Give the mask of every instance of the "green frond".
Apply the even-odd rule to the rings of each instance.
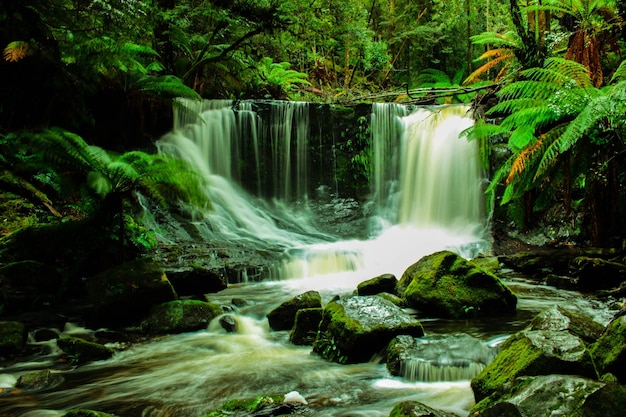
[[[559,113],[555,111],[555,107],[553,106],[543,104],[532,107],[518,109],[518,110],[511,114],[504,120],[502,122],[503,127],[512,129],[523,128],[527,128],[533,131],[541,129],[543,127],[549,126],[558,121],[561,117]]]
[[[87,186],[91,189],[97,194],[101,197],[105,197],[107,195],[113,190],[113,186],[109,178],[100,172],[96,171],[90,171],[87,175],[86,182],[87,180]]]
[[[487,123],[483,120],[477,120],[474,125],[464,130],[460,135],[467,138],[467,140],[476,140],[487,139],[498,136],[504,134],[508,134],[509,130],[505,128],[498,124]]]
[[[562,89],[559,85],[548,81],[526,80],[522,80],[510,84],[501,89],[497,94],[501,100],[508,100],[520,98],[530,98],[544,100],[548,99],[556,92]]]
[[[182,97],[197,100],[201,99],[201,96],[191,88],[185,85],[180,78],[172,75],[156,76],[147,75],[135,81],[134,88],[135,88],[143,92],[151,94],[159,98],[172,99],[170,98]]]
[[[622,81],[626,80],[626,60],[623,60],[618,67],[612,76],[609,84],[613,84]]]
[[[478,45],[489,45],[499,47],[518,48],[521,42],[516,32],[511,31],[503,33],[493,32],[488,32],[488,31],[469,37],[473,44]]]
[[[511,114],[518,111],[525,109],[532,108],[539,106],[545,102],[534,98],[516,98],[514,99],[510,99],[498,102],[496,105],[489,109],[486,113],[487,115],[502,114]]]
[[[508,143],[509,149],[514,150],[512,151],[517,152],[527,147],[531,143],[537,140],[535,134],[535,130],[534,126],[526,125],[522,124],[513,130],[512,131],[509,137]]]

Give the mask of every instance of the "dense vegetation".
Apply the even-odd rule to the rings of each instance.
[[[626,6],[623,0],[511,0],[507,2],[374,0],[234,0],[30,0],[3,2],[0,11],[0,171],[3,211],[75,218],[95,217],[108,224],[111,236],[124,231],[124,204],[133,203],[132,191],[141,190],[158,199],[164,193],[181,192],[181,184],[171,183],[171,170],[191,175],[183,165],[150,155],[152,141],[170,128],[171,99],[176,96],[214,98],[277,98],[348,104],[360,101],[390,100],[423,103],[473,102],[481,122],[467,135],[493,147],[507,145],[508,155],[491,168],[494,176],[487,193],[496,208],[503,206],[505,227],[512,221],[521,231],[539,225],[555,228],[554,236],[575,236],[583,242],[601,245],[620,244],[625,230],[624,165],[626,118],[626,38],[623,23]],[[13,223],[8,215],[2,235],[28,224],[28,214]]]

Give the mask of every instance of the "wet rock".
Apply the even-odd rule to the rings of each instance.
[[[0,274],[4,299],[5,308],[11,311],[18,311],[28,307],[34,307],[45,301],[49,302],[53,300],[56,300],[61,291],[62,277],[54,267],[39,261],[29,260],[22,260],[20,261],[8,263],[0,266]]]
[[[622,384],[626,384],[626,315],[621,315],[611,321],[598,341],[590,347],[591,352],[598,369],[601,374],[612,373]]]
[[[294,326],[296,314],[298,310],[310,308],[321,308],[321,295],[316,291],[308,291],[284,302],[275,308],[266,315],[270,326],[274,330],[289,330]]]
[[[11,355],[19,353],[25,345],[27,338],[27,332],[24,323],[12,321],[0,322],[0,355]]]
[[[297,345],[311,345],[315,339],[323,313],[323,309],[321,308],[315,308],[301,309],[297,311],[294,324],[290,332],[289,337],[290,342]]]
[[[74,363],[81,364],[93,361],[104,360],[113,356],[114,350],[103,345],[75,337],[62,337],[56,340],[58,347],[66,353],[70,361]]]
[[[590,354],[584,342],[578,337],[566,331],[536,330],[529,330],[525,329],[513,335],[503,342],[496,357],[481,373],[471,380],[471,385],[477,402],[495,393],[502,394],[508,390],[515,379],[522,376],[532,376],[552,374],[566,374],[586,376],[592,378],[596,376]]]
[[[230,400],[224,403],[222,407],[207,414],[206,417],[266,417],[296,415],[300,416],[313,415],[310,409],[304,404],[296,402],[284,402],[286,396],[276,395],[267,395],[248,399],[240,399]]]
[[[236,333],[238,330],[238,325],[236,319],[231,315],[227,314],[222,316],[219,319],[219,323],[223,329],[230,333]]]
[[[545,279],[546,285],[552,286],[560,289],[571,290],[578,290],[578,282],[576,278],[569,276],[565,276],[553,274],[548,274]]]
[[[579,337],[587,343],[593,343],[601,336],[605,327],[595,321],[589,316],[572,311],[560,306],[555,305],[544,310],[534,317],[530,324],[526,328],[530,330],[568,331],[568,332]]]
[[[422,403],[415,401],[404,401],[394,406],[389,415],[389,417],[454,417],[457,415],[443,411],[434,409]]]
[[[470,262],[483,269],[494,274],[498,271],[500,267],[500,263],[498,257],[494,256],[480,256],[470,260]]]
[[[626,281],[626,266],[622,263],[612,261],[599,258],[585,256],[581,256],[574,259],[571,263],[571,267],[573,271],[572,275],[576,276],[579,289],[585,291],[592,291],[612,288],[617,287],[624,281]]]
[[[367,361],[384,349],[395,336],[403,334],[419,337],[424,334],[421,323],[398,307],[390,302],[378,296],[352,296],[345,299],[339,299],[328,303],[323,310],[323,317],[319,327],[319,331],[313,345],[313,350],[326,359],[340,363],[354,363]]]
[[[387,368],[392,375],[401,376],[407,380],[429,382],[464,380],[469,380],[485,368],[496,356],[496,351],[481,340],[468,335],[458,334],[460,335],[430,336],[419,338],[403,335],[395,337],[387,347]]]
[[[62,417],[117,417],[116,415],[98,411],[88,410],[69,410],[69,411],[62,415]]]
[[[87,280],[86,286],[90,299],[94,305],[95,313],[94,319],[99,323],[110,324],[130,324],[143,318],[149,313],[152,306],[165,302],[177,299],[177,295],[159,264],[148,258],[144,258],[126,263],[101,273]]]
[[[175,300],[158,305],[153,308],[149,316],[141,324],[142,331],[148,334],[171,334],[196,331],[207,328],[210,322],[215,318],[219,316],[222,312],[220,307],[212,303],[195,300]]]
[[[499,259],[504,266],[529,275],[542,274],[547,274],[568,275],[571,270],[572,261],[576,258],[581,256],[605,259],[610,259],[618,255],[620,251],[610,248],[580,248],[574,247],[552,248],[542,247],[544,248],[534,248],[530,250],[522,250],[500,255]]]
[[[214,293],[227,288],[227,282],[225,277],[221,274],[209,268],[196,265],[191,266],[169,267],[164,269],[167,277],[173,286],[176,292],[180,296],[190,296],[200,294]]]
[[[515,295],[502,283],[498,277],[480,268],[454,253],[449,251],[442,251],[424,257],[407,269],[398,283],[397,290],[406,300],[408,306],[421,311],[428,315],[449,318],[457,318],[483,316],[496,314],[511,313],[515,311],[517,299]]]
[[[41,370],[28,372],[20,376],[17,381],[15,387],[26,390],[40,390],[48,388],[57,384],[62,380],[61,376],[57,374],[52,374],[49,369]]]
[[[397,284],[397,278],[392,274],[384,274],[377,277],[368,280],[358,284],[357,289],[357,294],[362,296],[365,295],[374,295],[385,292],[393,294],[395,292],[395,288]]]
[[[510,392],[495,400],[488,398],[476,404],[469,414],[474,417],[506,417],[537,416],[575,416],[598,417],[618,417],[623,415],[626,404],[626,388],[617,384],[607,383],[572,375],[547,375],[541,376],[522,378],[516,381]]]
[[[59,332],[52,329],[42,328],[43,329],[38,329],[33,332],[33,337],[36,342],[41,342],[59,338]]]

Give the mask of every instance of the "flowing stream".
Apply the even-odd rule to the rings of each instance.
[[[59,416],[69,408],[95,409],[123,416],[201,416],[230,399],[299,391],[317,416],[387,416],[395,404],[411,399],[465,417],[475,401],[468,381],[494,356],[494,347],[512,333],[525,326],[535,313],[556,303],[589,314],[605,325],[612,314],[603,304],[574,292],[556,290],[525,278],[506,278],[505,282],[519,297],[517,315],[458,321],[420,317],[426,331],[421,352],[404,366],[404,377],[391,376],[378,357],[364,364],[342,365],[327,362],[311,353],[311,348],[289,344],[287,332],[270,331],[265,314],[288,298],[312,289],[320,291],[324,304],[334,296],[352,293],[358,283],[382,273],[392,273],[399,277],[406,268],[424,255],[448,248],[468,258],[490,251],[482,194],[483,178],[475,145],[459,138],[459,133],[473,123],[464,106],[416,109],[390,104],[374,104],[371,117],[373,178],[371,203],[376,207],[368,221],[368,238],[343,240],[331,233],[319,231],[306,207],[295,210],[290,202],[308,200],[307,173],[311,163],[304,151],[308,145],[307,103],[276,103],[270,118],[263,121],[248,104],[225,101],[178,102],[174,130],[159,141],[160,150],[189,160],[209,181],[205,190],[214,209],[193,208],[194,224],[205,239],[231,240],[261,247],[267,245],[283,248],[287,256],[270,280],[232,284],[226,290],[209,295],[210,300],[227,307],[237,322],[238,332],[228,334],[216,321],[203,331],[161,337],[124,347],[110,359],[75,368],[58,362],[59,352],[54,341],[29,343],[45,346],[46,354],[0,368],[0,416]],[[58,384],[41,391],[13,390],[17,378],[25,371],[51,368]],[[243,159],[253,166],[257,197],[244,190],[239,181],[243,174],[236,161]],[[92,336],[99,329],[86,329],[68,324],[57,333]],[[272,162],[271,188],[265,185],[260,166]],[[271,144],[271,162],[258,154],[261,143]],[[234,307],[234,298],[246,300],[244,307]]]

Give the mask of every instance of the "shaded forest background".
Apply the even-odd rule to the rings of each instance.
[[[188,195],[191,174],[175,162],[152,156],[152,143],[171,128],[172,98],[282,99],[346,105],[376,101],[439,104],[460,102],[473,103],[478,122],[467,138],[480,141],[485,164],[493,179],[485,195],[497,214],[498,227],[523,231],[540,227],[557,242],[621,246],[624,234],[624,213],[626,86],[624,15],[626,7],[623,0],[431,1],[381,0],[237,0],[233,1],[167,0],[31,0],[3,2],[0,11],[0,161],[5,211],[39,210],[52,217],[99,218],[122,236],[138,227],[122,214],[137,190],[163,201],[170,195]],[[5,222],[4,235],[29,224]],[[140,233],[128,238],[137,243]]]

